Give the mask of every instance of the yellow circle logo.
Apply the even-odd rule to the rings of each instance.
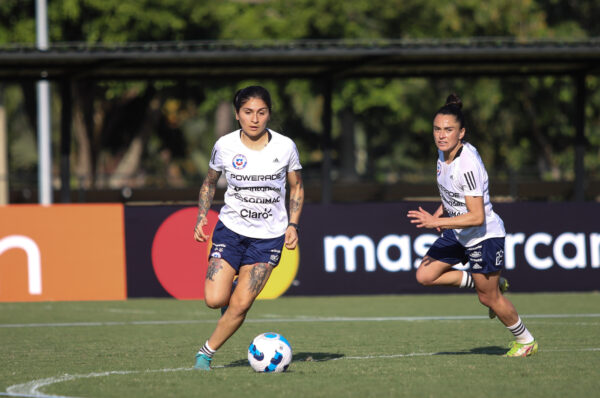
[[[284,245],[280,261],[277,267],[275,267],[262,291],[257,297],[257,299],[274,299],[280,296],[286,292],[293,282],[297,274],[299,263],[299,244],[294,250],[288,250]],[[212,245],[212,235],[207,246],[207,252],[209,255]]]
[[[283,246],[281,259],[277,267],[275,267],[265,286],[256,299],[273,299],[279,297],[287,291],[296,277],[299,263],[299,246],[297,246],[295,250],[289,250]]]

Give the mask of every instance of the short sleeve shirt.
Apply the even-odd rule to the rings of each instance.
[[[505,231],[502,219],[493,211],[489,196],[488,185],[489,185],[488,176],[484,165],[475,147],[465,141],[455,159],[449,164],[445,163],[443,154],[440,150],[437,165],[437,181],[441,199],[446,213],[451,217],[457,216],[468,212],[464,196],[483,197],[484,202],[485,220],[484,225],[454,230],[458,241],[466,247],[472,246],[486,239],[505,236]]]
[[[285,205],[287,173],[302,169],[296,144],[289,138],[270,129],[271,139],[263,149],[257,151],[249,148],[242,143],[240,129],[223,136],[215,143],[209,164],[209,168],[223,173],[228,184],[224,199],[225,204],[221,209],[219,216],[222,223],[231,230],[241,235],[254,238],[275,238],[284,234],[288,223],[288,217]]]

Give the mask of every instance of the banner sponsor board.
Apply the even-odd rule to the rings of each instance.
[[[197,208],[180,206],[126,206],[125,211],[127,254],[127,280],[129,297],[174,297],[180,299],[204,299],[204,283],[208,262],[208,258],[211,242],[201,243],[194,241],[193,234],[197,217]],[[257,298],[262,299],[276,298],[283,294],[294,281],[298,267],[298,251],[290,251],[284,248],[279,266],[272,273],[267,284]],[[212,232],[218,220],[217,208],[209,211],[206,232]]]
[[[192,238],[198,209],[194,206],[125,206],[115,205],[55,205],[51,206],[21,205],[0,207],[0,301],[93,300],[117,300],[129,297],[174,297],[180,299],[202,299],[210,244],[197,242]],[[429,247],[439,235],[436,231],[415,228],[406,216],[408,211],[420,205],[433,212],[438,203],[397,203],[320,205],[307,203],[301,217],[298,248],[294,251],[284,250],[281,261],[259,298],[274,298],[283,295],[320,295],[438,293],[460,291],[452,288],[425,288],[415,281],[415,271]],[[509,278],[513,292],[558,291],[591,291],[600,289],[600,203],[500,203],[493,207],[503,219],[507,232],[504,255],[505,267],[503,274]],[[216,225],[218,207],[209,212],[208,232]],[[468,264],[457,269],[468,269]]]
[[[123,224],[123,205],[55,205],[51,206],[21,205],[0,207],[0,301],[107,300],[121,300],[126,298],[124,237]]]
[[[425,288],[415,281],[415,271],[420,261],[439,234],[435,230],[417,229],[406,217],[407,211],[420,205],[433,212],[438,203],[397,203],[316,205],[306,204],[301,218],[298,250],[285,252],[280,263],[260,298],[274,298],[280,295],[385,294],[458,292],[451,288]],[[595,203],[512,203],[495,205],[495,209],[504,220],[507,231],[504,275],[511,279],[511,292],[597,290],[600,286],[600,231],[596,219],[600,214],[600,205]],[[170,296],[186,299],[203,298],[204,277],[208,261],[208,244],[200,244],[192,239],[197,208],[180,206],[125,206],[129,297]],[[218,208],[209,217],[209,227],[215,226]],[[457,269],[468,269],[468,264]]]
[[[458,291],[450,288],[424,288],[415,281],[415,271],[428,248],[439,235],[435,230],[416,229],[405,215],[420,205],[432,213],[439,203],[409,203],[324,205],[307,205],[303,213],[300,238],[302,259],[296,281],[286,295],[431,293],[454,292]],[[505,269],[502,274],[511,280],[511,292],[598,290],[600,286],[600,206],[596,203],[511,203],[494,205],[494,209],[503,218],[507,232],[505,248]],[[455,268],[468,269],[468,265]]]

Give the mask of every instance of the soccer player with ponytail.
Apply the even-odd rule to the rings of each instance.
[[[488,190],[488,176],[484,165],[475,147],[464,140],[466,131],[461,99],[452,93],[444,105],[436,112],[433,122],[433,134],[439,157],[437,163],[437,181],[442,203],[438,209],[432,214],[421,208],[409,211],[407,215],[418,228],[431,228],[443,232],[430,248],[417,270],[416,278],[423,286],[450,286],[474,288],[481,303],[489,308],[490,318],[497,317],[515,337],[505,357],[524,357],[536,354],[539,345],[521,320],[513,304],[502,294],[508,286],[508,282],[500,276],[504,263],[504,249],[505,231],[502,219],[493,211]],[[453,264],[470,262],[470,272],[453,269]]]

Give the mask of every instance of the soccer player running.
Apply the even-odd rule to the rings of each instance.
[[[524,357],[536,354],[539,345],[522,322],[514,306],[500,291],[508,285],[500,275],[504,262],[504,251],[505,231],[503,221],[492,209],[489,196],[487,171],[475,147],[463,140],[466,132],[461,99],[452,93],[435,115],[433,123],[433,134],[439,157],[437,163],[437,180],[442,203],[433,215],[421,208],[409,211],[407,215],[418,228],[432,228],[443,232],[430,248],[416,272],[417,281],[426,287],[439,285],[474,288],[481,303],[489,308],[491,319],[496,315],[515,337],[505,357]],[[471,266],[471,272],[456,270],[451,266],[468,260]]]
[[[238,91],[234,96],[233,103],[240,128],[218,139],[214,146],[209,163],[209,170],[199,192],[199,210],[194,235],[195,241],[206,242],[210,237],[204,229],[220,175],[224,172],[227,182],[227,189],[224,196],[224,206],[220,209],[219,220],[214,229],[204,290],[206,305],[211,308],[221,308],[222,315],[210,337],[196,355],[194,369],[209,370],[213,355],[236,331],[242,324],[251,306],[267,282],[272,271],[279,263],[284,244],[287,249],[295,250],[298,239],[298,224],[304,200],[304,193],[299,156],[296,146],[291,139],[266,127],[271,115],[271,98],[267,90],[260,86],[250,86]],[[285,205],[286,191],[286,181],[289,185],[289,220]]]

